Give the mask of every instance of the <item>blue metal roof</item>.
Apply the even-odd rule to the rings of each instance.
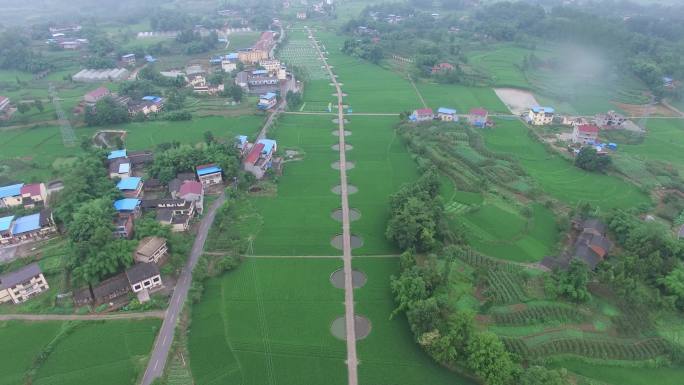
[[[139,199],[129,198],[125,198],[127,199],[121,199],[114,202],[114,206],[115,210],[120,211],[131,211],[135,210],[138,205],[139,205],[140,201]]]
[[[261,99],[265,99],[270,100],[276,97],[278,95],[274,94],[276,93],[271,92],[261,95],[260,96]]]
[[[2,198],[16,196],[21,195],[21,189],[24,185],[25,184],[21,183],[19,184],[12,185],[1,187],[0,188],[0,199]]]
[[[458,112],[454,109],[447,108],[443,107],[441,107],[438,109],[438,113],[448,114],[452,114],[454,115]]]
[[[239,56],[238,53],[229,53],[230,54],[226,55],[226,58],[230,60],[237,60]]]
[[[535,106],[533,108],[532,106],[532,111],[536,113],[544,112],[545,113],[553,113],[555,112],[554,108],[551,107]]]
[[[126,157],[127,155],[126,149],[121,149],[123,150],[115,150],[111,152],[110,153],[108,156],[108,160],[116,159],[119,158]]]
[[[256,142],[264,145],[264,147],[262,151],[262,154],[269,154],[276,145],[276,141],[275,140],[265,139],[261,139]]]
[[[19,234],[40,229],[40,213],[31,215],[17,218],[14,222],[14,225],[12,231],[13,234]]]
[[[268,74],[268,71],[266,70],[256,70],[252,71],[252,74],[255,75],[261,75]]]
[[[118,190],[136,190],[141,181],[141,177],[131,177],[127,178],[121,179],[117,185]]]
[[[235,138],[242,144],[243,144],[248,141],[248,137],[244,135],[239,135]]]
[[[157,96],[144,96],[142,99],[142,100],[147,101],[149,101],[157,103],[161,101],[162,99],[161,97]]]
[[[13,221],[14,217],[15,216],[6,216],[8,217],[4,217],[0,218],[0,231],[6,231],[10,229],[12,221]]]
[[[202,176],[215,173],[222,172],[222,168],[216,166],[212,166],[210,167],[199,169],[197,170],[197,174],[198,176]]]

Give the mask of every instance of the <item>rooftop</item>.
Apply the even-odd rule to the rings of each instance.
[[[218,173],[223,172],[221,168],[217,166],[212,164],[213,165],[208,165],[198,166],[197,169],[197,174],[198,176],[202,176],[210,174]]]
[[[417,115],[429,115],[433,114],[433,110],[429,108],[425,108],[421,109],[417,109],[416,112]]]
[[[194,194],[201,195],[202,193],[202,185],[200,182],[194,181],[184,181],[181,185],[179,191],[179,196],[182,197],[186,195],[187,194]]]
[[[586,133],[597,133],[599,132],[599,128],[597,126],[590,124],[586,124],[578,126],[578,130],[581,132]]]
[[[274,98],[276,98],[277,95],[276,94],[272,92],[268,92],[268,93],[261,95],[260,96],[261,99],[265,99],[270,100]]]
[[[149,256],[153,255],[156,251],[166,243],[166,239],[159,237],[146,237],[141,240],[136,250],[136,254],[144,255],[145,256]]]
[[[553,113],[555,112],[554,108],[550,107],[539,106],[535,106],[530,109],[535,113]]]
[[[24,185],[21,189],[21,195],[28,194],[31,196],[36,196],[41,195],[41,184],[39,183],[33,183],[35,184],[30,184]]]
[[[40,229],[40,213],[38,213],[31,215],[17,218],[14,222],[14,225],[12,231],[13,234],[20,234]]]
[[[454,109],[447,108],[443,107],[441,107],[438,109],[438,113],[453,115],[454,115],[458,112]]]
[[[0,218],[0,232],[9,230],[11,226],[11,224],[14,218],[14,216],[6,216],[8,217],[4,217]]]
[[[121,179],[117,185],[118,190],[136,190],[139,186],[141,182],[141,178],[139,177],[131,177],[127,178]]]
[[[263,143],[258,143],[253,146],[253,147],[248,155],[245,160],[245,163],[250,164],[254,164],[259,158],[262,151],[263,151],[264,145]]]
[[[21,195],[21,190],[24,185],[21,182],[20,184],[16,184],[2,187],[0,187],[0,199],[3,198],[8,197],[17,196]]]
[[[119,165],[118,169],[118,173],[121,174],[129,173],[130,171],[130,163],[123,163]]]
[[[261,139],[256,142],[259,144],[263,144],[263,148],[262,152],[263,154],[267,154],[271,152],[276,145],[276,141],[275,140],[267,139]]]
[[[470,110],[470,114],[472,115],[484,117],[488,115],[488,111],[485,109],[479,108],[475,108]]]
[[[38,263],[34,262],[19,269],[8,273],[6,273],[0,276],[0,290],[12,287],[29,279],[42,273]]]
[[[108,160],[110,160],[125,157],[127,156],[127,153],[125,149],[120,149],[122,150],[115,150],[109,153],[108,158]]]
[[[131,198],[127,198],[125,199],[121,199],[114,202],[114,206],[115,210],[120,211],[131,211],[135,210],[138,205],[140,204],[140,200],[138,199]]]

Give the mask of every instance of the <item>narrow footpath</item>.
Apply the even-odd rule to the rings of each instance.
[[[141,383],[143,385],[149,385],[157,378],[163,374],[166,362],[174,337],[176,325],[185,302],[192,279],[192,272],[203,251],[205,242],[217,211],[225,202],[226,196],[224,191],[213,203],[199,224],[199,229],[188,260],[179,277],[164,318],[161,329],[157,336],[148,364]]]
[[[358,362],[356,348],[356,339],[353,284],[352,281],[352,266],[351,243],[349,210],[347,186],[345,138],[343,99],[343,94],[340,86],[327,61],[321,50],[317,41],[313,39],[315,47],[336,89],[338,101],[338,116],[340,172],[341,196],[343,232],[343,253],[345,300],[345,316],[347,355],[348,379],[348,385],[358,385],[358,377],[357,370]],[[309,35],[313,36],[311,30],[307,28]]]
[[[87,321],[110,320],[131,320],[155,318],[165,318],[165,311],[149,311],[147,312],[115,313],[92,314],[78,315],[73,314],[69,315],[57,314],[0,314],[0,321],[9,321],[13,320],[30,321]]]

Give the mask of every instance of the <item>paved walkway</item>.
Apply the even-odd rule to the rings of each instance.
[[[338,101],[338,115],[340,172],[341,194],[341,199],[343,218],[343,258],[345,282],[345,310],[347,357],[348,377],[348,385],[358,385],[358,380],[357,368],[358,362],[356,348],[356,342],[355,319],[352,274],[352,264],[349,209],[347,188],[346,159],[344,127],[343,93],[327,61],[321,51],[317,41],[314,38],[314,45],[330,77],[336,88]],[[313,35],[311,31],[307,28],[309,35]]]
[[[222,206],[226,198],[224,190],[219,197],[212,204],[200,222],[199,229],[188,260],[179,277],[164,318],[161,329],[157,336],[145,373],[142,380],[142,385],[147,385],[151,384],[153,380],[161,376],[163,373],[166,362],[174,337],[176,324],[185,302],[192,279],[192,272],[199,258],[202,254],[207,236],[215,217],[217,210]]]
[[[73,314],[69,315],[51,314],[0,314],[0,321],[20,320],[23,321],[86,321],[109,320],[130,320],[156,318],[164,318],[166,313],[163,311],[150,311],[148,312],[124,313],[111,313],[95,314],[77,315]]]

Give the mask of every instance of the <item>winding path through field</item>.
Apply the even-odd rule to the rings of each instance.
[[[353,285],[352,278],[352,266],[351,243],[349,208],[347,187],[345,137],[343,98],[343,94],[340,85],[332,71],[315,38],[312,38],[313,43],[336,89],[338,102],[339,153],[341,197],[343,232],[343,252],[345,303],[345,319],[347,354],[348,385],[358,385],[358,379],[357,368],[358,362],[356,348],[356,338]],[[307,27],[308,35],[313,37],[312,31]]]
[[[178,320],[186,299],[192,279],[192,272],[203,251],[205,242],[217,211],[225,201],[226,197],[225,190],[212,204],[199,224],[199,229],[188,260],[179,277],[168,306],[162,325],[161,329],[157,336],[148,364],[141,383],[143,385],[149,385],[154,380],[163,374],[167,359],[174,337],[176,324]]]

